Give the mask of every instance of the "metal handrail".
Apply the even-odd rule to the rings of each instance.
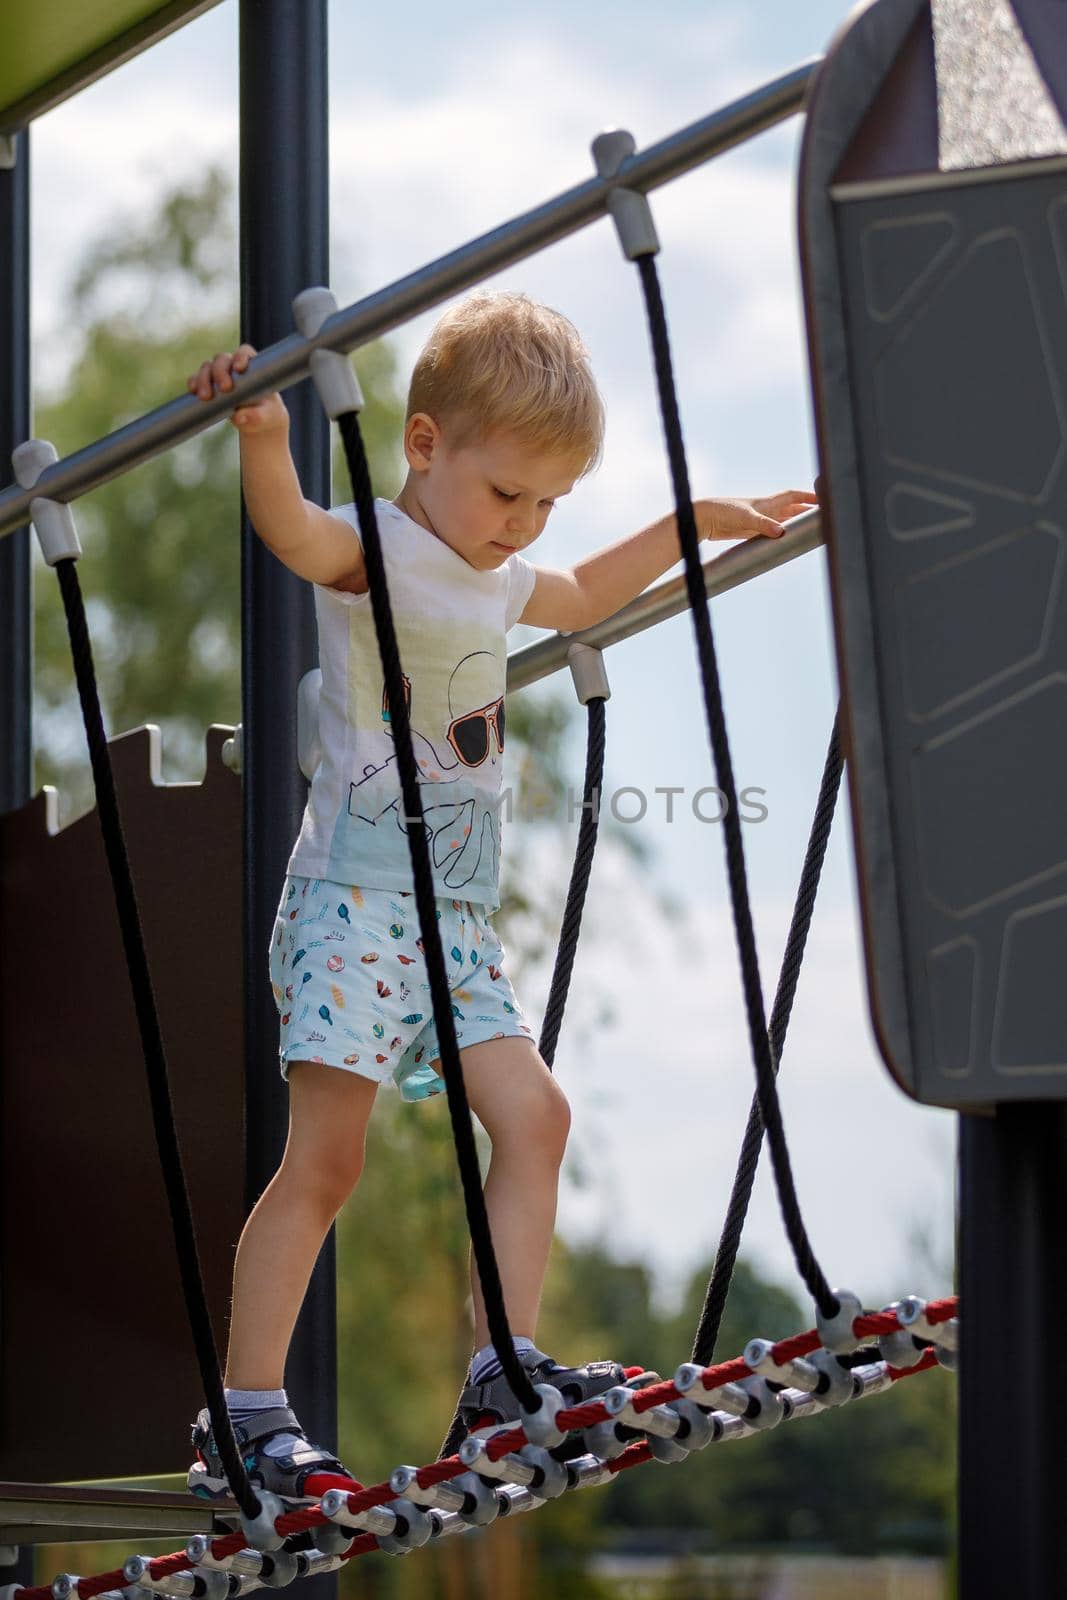
[[[582,631],[556,632],[508,654],[506,692],[510,694],[570,666],[569,647],[575,642],[600,649],[618,643],[688,609],[689,601],[684,572],[654,584],[612,616]],[[702,561],[705,590],[710,599],[765,573],[778,568],[822,545],[824,541],[820,511],[813,510],[789,521],[781,538],[752,537]],[[315,667],[302,678],[298,694],[298,739],[301,769],[310,783],[321,756],[319,721],[322,672]],[[223,748],[222,759],[234,772],[241,772],[240,728]]]
[[[66,503],[206,429],[234,408],[266,392],[287,388],[306,376],[313,351],[325,348],[349,353],[458,292],[581,229],[604,214],[611,190],[621,184],[647,193],[770,128],[801,110],[818,58],[631,156],[612,179],[593,177],[331,316],[311,340],[294,333],[261,352],[249,365],[235,390],[206,402],[188,394],[167,403],[46,468],[31,490],[13,484],[0,492],[0,538],[28,521],[32,499],[43,496]]]
[[[508,657],[507,692],[523,688],[568,666],[568,648],[574,641],[601,649],[624,640],[688,609],[689,603],[684,572],[655,584],[612,616],[587,629],[572,633],[557,633],[512,652]],[[791,520],[781,538],[752,537],[702,561],[706,594],[710,599],[768,571],[773,570],[820,546],[824,541],[820,511],[813,510]]]

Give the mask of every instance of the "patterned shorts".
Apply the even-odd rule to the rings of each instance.
[[[423,1099],[444,1091],[444,1081],[430,1065],[440,1055],[414,897],[410,892],[349,886],[328,880],[286,876],[270,945],[270,978],[280,1018],[280,1062],[284,1077],[290,1061],[308,1060],[341,1068],[381,1083],[393,1080],[405,1100]],[[435,902],[459,1047],[494,1038],[532,1035],[503,966],[505,951],[481,905],[440,896]]]

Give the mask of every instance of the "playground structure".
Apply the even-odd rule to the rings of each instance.
[[[951,109],[983,102],[960,80],[949,45],[961,19],[949,1],[878,0],[857,14],[817,74],[809,66],[643,153],[619,151],[594,179],[297,337],[243,318],[244,334],[262,347],[241,394],[286,386],[416,313],[610,210],[633,260],[654,254],[645,196],[660,184],[799,109],[810,90],[802,179],[802,228],[823,485],[873,1011],[888,1064],[917,1098],[963,1109],[962,1279],[968,1330],[963,1356],[962,1593],[1052,1595],[1064,1586],[1053,1511],[1064,1476],[1054,1447],[1060,1398],[1038,1381],[1037,1358],[1062,1323],[1065,1269],[1055,1245],[1055,1201],[1062,1194],[1064,1033],[1051,978],[1060,910],[1062,762],[1046,717],[1055,704],[1063,414],[1058,341],[1045,335],[1064,315],[1057,221],[1064,191],[1064,46],[1036,0],[1010,12],[1033,71],[1010,131],[1022,147],[980,145]],[[276,640],[302,603],[287,575],[258,571],[247,529],[250,577],[242,751],[252,793],[278,788],[271,804],[298,803],[284,818],[245,815],[245,848],[260,865],[251,882],[274,881],[261,863],[282,859],[299,806],[293,708],[298,671],[257,672],[256,631],[265,615]],[[227,407],[186,399],[0,493],[0,535],[73,499],[117,471],[213,422]],[[813,516],[779,545],[735,551],[656,589],[578,642],[596,650],[687,604],[697,627],[704,595],[811,548],[821,521]],[[1001,406],[989,408],[990,381],[966,362],[981,312],[1018,288],[1020,252],[1040,289],[1012,302],[1014,332],[1028,313],[1035,336],[994,345]],[[788,1402],[797,1415],[813,1409],[807,1357],[832,1340],[833,1309],[820,1304],[820,1335],[746,1352],[746,1373],[792,1384]],[[1005,1333],[1004,1306],[1029,1362],[1017,1411],[991,1451],[982,1433],[981,1406]],[[686,1390],[676,1382],[618,1402],[619,1412],[556,1419],[577,1428],[624,1418],[648,1433],[645,1456],[679,1435]],[[423,1468],[413,1482],[457,1529],[466,1514],[440,1488],[466,1470],[491,1479],[493,1455],[509,1458],[512,1501],[537,1500],[510,1457],[534,1438],[527,1417],[524,1438],[504,1437],[453,1469]],[[1005,741],[968,742],[1004,713],[1011,724],[1010,771],[1040,757],[1041,826],[1019,809],[1027,786],[991,781],[989,805],[960,811],[961,784],[1003,773]],[[935,1346],[955,1307],[910,1304],[879,1319],[848,1314],[848,1337],[910,1341],[913,1325]],[[258,958],[263,907],[248,904],[246,1059],[270,1053]],[[264,28],[249,51],[288,43],[305,94],[326,37],[279,5],[276,35]],[[509,688],[563,665],[575,641],[555,638],[515,653]],[[343,1525],[393,1539],[396,1523],[358,1521],[398,1497],[393,1483],[334,1507]],[[216,1540],[209,1553],[244,1584],[261,1581],[263,1557]],[[259,742],[266,692],[281,694],[294,741]],[[291,292],[328,275],[313,269],[287,281],[279,261],[271,312],[286,330]],[[303,1359],[326,1361],[317,1318],[329,1312],[330,1284],[319,1282]],[[746,1374],[733,1362],[691,1379],[719,1397]],[[270,1143],[250,1127],[249,1194],[270,1166]],[[2,200],[25,206],[19,134]],[[174,1566],[149,1575],[172,1593],[203,1593]],[[3,898],[17,892],[20,852],[4,844]],[[137,1580],[130,1572],[76,1585],[81,1599]],[[325,462],[321,447],[297,458],[309,494]],[[1033,395],[1050,395],[1036,430],[1019,424]],[[323,1526],[322,1511],[297,1513],[279,1532]],[[13,628],[10,683],[27,681]],[[304,1366],[297,1381],[325,1399],[330,1389]],[[759,1120],[774,1126],[764,1062]],[[915,399],[936,382],[937,405],[916,413]],[[293,418],[315,433],[310,395]],[[9,436],[18,445],[30,431],[25,415]],[[945,864],[952,895],[928,869]],[[585,1479],[616,1471],[600,1457]],[[1007,0],[988,10],[1002,28]],[[324,1570],[340,1555],[320,1544]],[[3,569],[21,583],[16,554]],[[28,725],[12,744],[25,755]],[[987,249],[1006,235],[1016,249]]]

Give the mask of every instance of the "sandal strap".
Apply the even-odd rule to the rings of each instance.
[[[558,1388],[577,1391],[580,1401],[607,1388],[613,1383],[622,1381],[622,1370],[618,1363],[610,1360],[590,1362],[579,1368],[561,1368],[549,1357],[541,1357],[534,1365],[523,1362],[532,1382],[546,1382]],[[502,1374],[481,1384],[467,1384],[460,1397],[459,1408],[463,1414],[493,1412],[505,1417],[514,1411],[515,1397],[510,1385]]]
[[[302,1436],[305,1432],[291,1408],[270,1408],[233,1425],[235,1437],[240,1444],[250,1444],[263,1439],[270,1435],[286,1431]]]

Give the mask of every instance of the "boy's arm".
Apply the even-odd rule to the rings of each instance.
[[[566,632],[578,632],[614,615],[682,558],[676,517],[672,513],[640,531],[599,550],[564,571],[536,568],[536,582],[519,622]],[[807,491],[790,491],[761,500],[705,500],[693,501],[699,539],[740,539],[758,535],[777,537],[782,533],[782,522],[812,508],[818,498]]]
[[[531,596],[519,619],[522,623],[569,632],[581,631],[614,614],[681,558],[675,517],[671,515],[634,534],[587,556],[566,572],[536,567],[536,580]]]
[[[288,446],[290,418],[280,393],[273,391],[234,408],[229,419],[240,433],[242,489],[250,520],[257,535],[296,574],[310,581],[359,593],[368,589],[359,535],[343,520],[304,499]],[[243,342],[235,353],[220,352],[186,379],[187,390],[206,402],[216,394],[232,392],[256,353],[254,346]]]
[[[250,520],[259,538],[297,575],[309,581],[355,593],[365,593],[368,587],[362,548],[355,530],[346,522],[304,498],[288,445],[287,429],[242,436],[241,441],[242,486]]]

